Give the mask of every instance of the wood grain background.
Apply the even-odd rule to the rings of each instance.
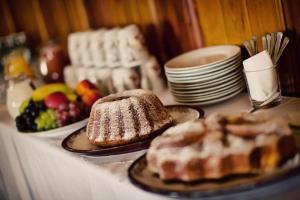
[[[300,96],[300,1],[296,0],[50,0],[0,0],[0,35],[5,35],[16,32],[25,31],[29,38],[29,42],[32,47],[37,47],[51,39],[57,41],[66,49],[67,36],[71,32],[104,27],[122,26],[133,23],[138,24],[145,35],[150,51],[158,57],[161,63],[183,52],[204,46],[223,44],[239,44],[255,35],[260,36],[268,32],[282,31],[290,37],[291,41],[280,61],[279,68],[282,90],[285,95]]]

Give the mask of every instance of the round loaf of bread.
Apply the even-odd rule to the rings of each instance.
[[[150,136],[160,129],[169,127],[172,123],[172,118],[157,96],[152,92],[139,89],[134,90],[130,90],[105,97],[96,101],[92,107],[87,127],[87,135],[90,142],[98,146],[112,146],[125,144],[139,140]]]

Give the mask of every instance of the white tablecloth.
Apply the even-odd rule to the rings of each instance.
[[[16,200],[20,199],[55,200],[65,199],[70,200],[126,199],[168,199],[165,197],[144,191],[132,185],[127,177],[127,170],[132,161],[144,153],[144,151],[121,155],[102,157],[86,157],[73,154],[62,149],[60,145],[63,138],[50,139],[39,136],[30,136],[18,133],[15,128],[13,122],[9,117],[3,105],[0,110],[0,199],[9,199]],[[243,193],[211,198],[214,199],[300,199],[300,176],[297,176],[280,183]],[[204,107],[206,115],[215,111],[229,113],[249,110],[250,106],[247,94],[242,94],[221,104],[208,107]],[[284,115],[291,111],[300,110],[300,99],[296,98],[284,98],[281,105],[270,110],[279,115]],[[169,104],[174,103],[172,98],[167,93],[161,98],[165,104]]]

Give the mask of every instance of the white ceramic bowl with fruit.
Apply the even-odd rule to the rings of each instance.
[[[60,83],[48,84],[38,88],[34,91],[30,99],[25,100],[21,105],[19,109],[20,113],[15,120],[17,129],[22,133],[32,135],[36,135],[48,137],[57,137],[66,135],[86,125],[91,107],[94,102],[101,97],[100,92],[93,84],[86,80],[84,80],[78,84],[75,91],[74,91],[64,84]]]

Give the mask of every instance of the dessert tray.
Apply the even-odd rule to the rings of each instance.
[[[47,131],[31,132],[19,132],[25,135],[30,135],[40,137],[54,138],[57,137],[65,136],[81,128],[86,126],[88,121],[88,118],[85,119],[71,124],[58,128],[52,129]]]
[[[86,126],[72,133],[68,136],[62,141],[62,146],[65,150],[76,153],[83,154],[91,156],[106,156],[111,155],[122,154],[141,150],[145,149],[149,147],[150,143],[154,137],[162,133],[172,125],[168,125],[156,131],[150,135],[153,135],[148,138],[131,143],[123,145],[103,148],[97,146],[90,143],[86,135]],[[193,107],[184,105],[172,105],[168,106],[165,106],[173,118],[174,120],[174,124],[185,122],[185,121],[198,119],[204,116],[204,112],[201,108],[197,107]]]
[[[146,191],[173,197],[194,198],[208,197],[222,195],[227,195],[256,189],[273,184],[280,187],[286,179],[290,178],[295,175],[300,173],[299,153],[298,153],[281,167],[273,171],[256,174],[234,175],[219,179],[208,179],[190,182],[176,181],[164,181],[148,170],[147,166],[146,153],[135,161],[134,161],[128,170],[128,175],[131,182],[136,186]],[[293,129],[293,132],[297,142],[298,149],[300,149],[300,130]]]

